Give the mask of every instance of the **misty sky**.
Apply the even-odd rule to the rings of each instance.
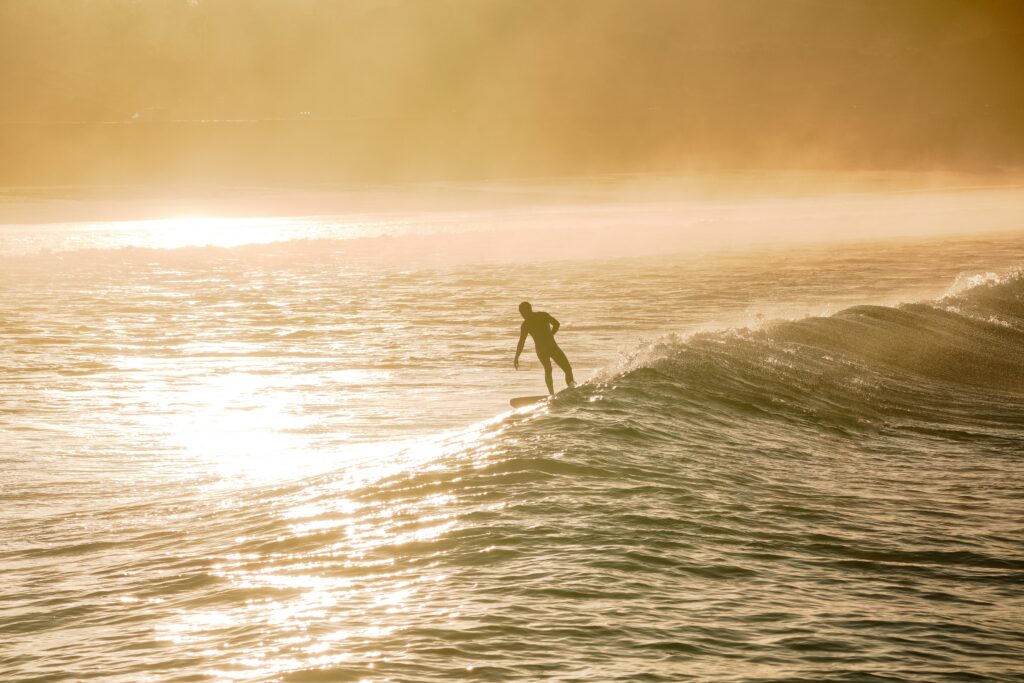
[[[746,168],[872,168],[980,170],[1024,167],[1024,3],[1010,0],[364,0],[4,0],[0,5],[0,60],[4,74],[0,100],[0,183],[121,182],[129,180],[306,181],[501,177]]]

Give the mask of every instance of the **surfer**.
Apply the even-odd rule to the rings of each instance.
[[[544,368],[545,374],[545,381],[550,395],[554,395],[552,371],[552,359],[564,371],[567,387],[576,387],[571,366],[565,354],[560,348],[554,338],[560,326],[559,322],[547,312],[533,311],[530,302],[523,301],[519,306],[519,311],[524,319],[514,361],[514,367],[518,370],[520,358],[528,333],[533,339],[537,355]]]

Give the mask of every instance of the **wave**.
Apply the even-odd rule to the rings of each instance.
[[[606,416],[605,436],[673,439],[701,427],[712,440],[716,428],[735,430],[741,423],[760,430],[764,422],[843,431],[884,428],[900,424],[944,424],[947,434],[975,438],[979,430],[1024,428],[1024,418],[1017,407],[1024,396],[1024,270],[1001,276],[986,275],[954,288],[939,300],[891,306],[859,305],[828,316],[765,323],[759,327],[669,336],[642,344],[611,369],[601,372],[578,393],[565,395],[552,404],[556,408],[574,406],[573,415],[596,423]]]

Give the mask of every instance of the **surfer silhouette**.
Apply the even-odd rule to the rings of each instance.
[[[560,348],[554,338],[560,326],[559,322],[552,316],[546,312],[532,311],[532,305],[524,300],[519,306],[519,311],[524,319],[514,361],[514,367],[518,370],[520,358],[528,333],[533,339],[537,355],[544,368],[545,374],[545,380],[549,394],[554,395],[552,371],[552,360],[564,371],[567,386],[571,388],[575,385],[571,366],[565,354]]]

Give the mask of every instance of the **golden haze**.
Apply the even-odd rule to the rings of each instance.
[[[310,183],[507,178],[610,173],[699,172],[711,169],[870,169],[1003,171],[1020,167],[1024,146],[1024,4],[1010,0],[780,1],[702,0],[484,0],[473,2],[454,0],[148,0],[8,0],[0,4],[0,59],[4,74],[0,114],[0,183],[11,185],[148,183]]]

